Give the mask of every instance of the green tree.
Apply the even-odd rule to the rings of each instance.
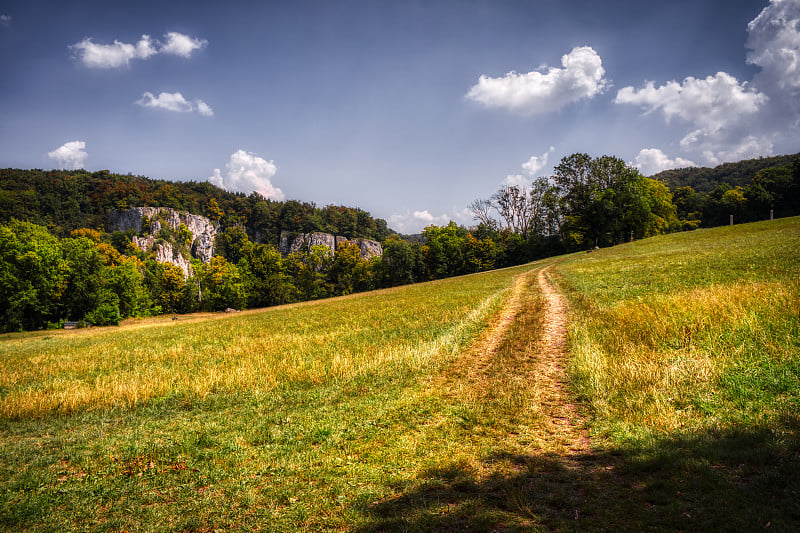
[[[239,264],[239,268],[247,282],[247,291],[249,295],[248,303],[249,307],[261,307],[281,304],[293,301],[296,296],[296,290],[290,277],[286,272],[284,264],[280,254],[273,246],[261,244],[252,246],[246,259],[242,259]]]
[[[497,256],[497,246],[491,238],[479,239],[475,238],[472,234],[467,234],[465,242],[465,253],[466,267],[469,272],[479,272],[494,269]]]
[[[247,292],[239,270],[236,265],[229,262],[223,257],[215,256],[210,262],[202,266],[198,275],[202,297],[201,305],[205,308],[212,310],[223,310],[227,308],[241,309],[245,307],[247,300]]]
[[[240,260],[247,257],[251,254],[253,245],[249,239],[244,229],[240,226],[233,226],[225,229],[218,235],[215,241],[215,250],[217,254],[222,256],[232,263],[239,263]]]
[[[414,282],[414,253],[411,246],[405,241],[398,238],[391,238],[383,244],[383,251],[378,268],[380,272],[381,284],[385,286],[392,286],[408,284]]]
[[[68,267],[63,258],[60,242],[43,227],[30,223],[13,220],[6,226],[0,226],[0,331],[14,331],[44,328],[48,322],[60,319],[60,301],[67,284]]]
[[[84,236],[76,239],[63,239],[62,244],[68,271],[68,284],[62,300],[66,309],[67,317],[72,320],[83,320],[87,314],[102,303],[109,303],[113,298],[105,285],[103,257],[94,242]]]
[[[337,250],[332,263],[327,273],[327,278],[335,294],[340,295],[347,295],[368,288],[370,284],[370,276],[366,261],[362,258],[358,245],[354,244],[345,244],[340,246]]]
[[[297,291],[297,299],[302,300],[312,300],[326,297],[331,295],[331,288],[326,282],[325,273],[328,269],[331,261],[328,248],[320,246],[313,246],[310,252],[298,252],[290,254],[285,258],[286,270],[294,281],[294,285]]]
[[[144,283],[143,264],[137,257],[125,257],[118,265],[107,270],[107,282],[110,290],[117,295],[119,311],[122,317],[141,316],[149,314],[152,308],[152,301]]]
[[[467,231],[451,221],[448,225],[440,227],[433,225],[428,226],[423,230],[422,235],[425,242],[423,249],[428,272],[431,277],[435,279],[461,274],[466,271],[466,267],[464,254]]]
[[[161,308],[163,313],[180,312],[182,308],[182,301],[185,283],[183,270],[179,267],[170,263],[165,263],[156,265],[157,286],[156,293],[158,302]]]

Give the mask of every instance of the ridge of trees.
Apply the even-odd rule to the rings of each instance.
[[[650,177],[666,184],[673,191],[680,187],[689,186],[697,193],[709,194],[720,185],[726,184],[732,187],[747,187],[760,171],[768,168],[789,166],[800,154],[782,155],[770,157],[763,157],[735,162],[727,162],[712,168],[706,167],[689,167],[667,170],[658,173]]]
[[[761,167],[744,187],[723,182],[706,194],[684,185],[671,191],[663,181],[645,177],[618,158],[577,153],[563,158],[550,177],[533,180],[526,186],[502,186],[489,198],[476,200],[470,206],[478,226],[467,229],[454,223],[427,226],[420,235],[407,238],[391,233],[383,222],[358,209],[330,206],[320,209],[310,203],[272,202],[257,195],[230,194],[207,183],[176,183],[105,173],[0,170],[0,332],[61,326],[66,320],[102,325],[118,323],[123,317],[276,305],[430,280],[515,265],[553,255],[704,226],[727,224],[731,214],[737,223],[747,221],[800,214],[800,155],[781,166]],[[138,203],[202,213],[221,223],[212,260],[205,264],[192,258],[193,275],[187,279],[178,266],[157,263],[152,252],[133,246],[131,232],[109,234],[102,229],[109,209],[123,209]],[[343,245],[332,254],[323,246],[282,257],[277,248],[280,229],[296,232],[320,231],[383,241],[383,256],[364,261],[355,245]],[[178,250],[186,246],[188,235],[164,228],[158,236]]]
[[[320,208],[313,203],[294,201],[275,201],[266,199],[257,193],[248,194],[228,192],[207,182],[158,180],[140,176],[115,174],[104,170],[90,173],[84,170],[58,171],[0,169],[0,225],[14,218],[45,226],[57,237],[66,237],[74,230],[84,228],[103,229],[107,227],[109,211],[143,206],[166,207],[206,216],[227,226],[242,225],[252,240],[277,246],[281,231],[307,233],[319,231],[352,238],[363,238],[382,241],[394,233],[383,219],[372,217],[369,213],[358,208],[330,205]]]

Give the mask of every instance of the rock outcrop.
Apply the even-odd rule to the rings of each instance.
[[[141,249],[147,251],[153,250],[156,256],[156,260],[162,263],[171,263],[178,266],[183,270],[186,277],[191,275],[192,271],[189,259],[182,254],[167,242],[157,243],[157,236],[162,227],[162,221],[170,230],[177,231],[183,223],[192,234],[191,245],[191,255],[205,263],[209,262],[213,256],[215,238],[219,227],[208,218],[183,211],[177,211],[171,208],[149,207],[136,207],[124,211],[112,210],[109,214],[109,232],[133,230],[140,235],[132,237],[132,242]],[[150,227],[147,235],[141,236],[145,217],[150,221]]]
[[[344,237],[318,232],[305,234],[282,231],[280,237],[280,242],[279,249],[284,258],[287,254],[303,251],[310,251],[313,246],[322,246],[326,247],[332,256],[338,247],[344,244],[354,244],[358,246],[363,259],[367,260],[382,255],[382,248],[379,242],[371,240],[358,238],[356,239],[348,239]]]

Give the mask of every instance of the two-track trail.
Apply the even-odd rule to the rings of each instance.
[[[569,392],[566,368],[566,355],[567,306],[565,300],[547,277],[552,262],[535,266],[515,279],[505,306],[474,345],[466,350],[437,385],[485,406],[486,411],[491,411],[491,404],[515,405],[514,412],[505,415],[526,420],[526,432],[530,438],[527,453],[546,453],[560,455],[567,459],[589,451],[590,445],[580,407]],[[514,436],[503,441],[510,444]]]

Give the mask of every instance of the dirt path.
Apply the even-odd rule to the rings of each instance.
[[[554,453],[569,458],[589,451],[591,447],[580,408],[569,391],[566,370],[566,344],[567,308],[565,300],[548,279],[549,266],[544,265],[519,275],[514,281],[507,304],[477,342],[458,359],[433,387],[435,390],[447,389],[481,403],[518,403],[521,410],[528,411],[534,434],[530,445],[533,453]]]
[[[567,322],[566,313],[567,307],[564,299],[549,281],[546,268],[539,271],[537,278],[538,287],[545,299],[543,319],[543,330],[537,350],[538,362],[534,375],[540,392],[540,404],[543,412],[549,419],[545,427],[551,437],[557,439],[563,448],[566,455],[585,454],[591,447],[583,416],[568,390],[568,380],[565,367],[566,363],[566,328]]]

